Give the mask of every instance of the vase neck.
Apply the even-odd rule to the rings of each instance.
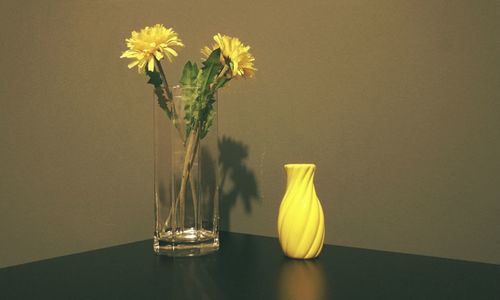
[[[285,169],[287,176],[287,186],[290,187],[302,183],[306,182],[312,186],[315,171],[316,167],[314,164],[286,164]]]

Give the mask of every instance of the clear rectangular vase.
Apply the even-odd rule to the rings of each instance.
[[[219,247],[218,220],[219,218],[217,172],[218,134],[217,129],[217,118],[214,117],[207,133],[202,134],[190,128],[186,121],[189,117],[189,100],[186,96],[192,92],[177,86],[172,89],[173,99],[161,105],[156,96],[153,101],[154,123],[154,209],[155,215],[154,248],[155,253],[162,255],[175,256],[193,256],[202,255],[216,251]],[[216,116],[217,105],[215,100],[213,107]],[[169,108],[167,112],[165,105]]]

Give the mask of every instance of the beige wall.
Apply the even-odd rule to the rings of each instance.
[[[1,1],[0,5],[0,32],[2,37],[0,79],[0,267],[152,237],[152,137],[151,92],[144,79],[126,68],[126,61],[118,59],[130,30],[159,22],[175,28],[187,45],[176,62],[168,67],[173,82],[186,59],[199,59],[199,48],[209,42],[213,33],[221,32],[239,36],[252,46],[259,70],[256,80],[235,83],[220,95],[220,133],[235,141],[247,156],[225,189],[223,214],[225,227],[233,231],[276,236],[275,221],[284,188],[283,164],[289,162],[316,162],[316,187],[326,213],[327,243],[496,263],[500,263],[500,191],[498,187],[500,172],[500,38],[500,2],[494,1],[234,1]],[[238,197],[228,195],[236,184]]]

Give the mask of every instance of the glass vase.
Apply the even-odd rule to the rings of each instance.
[[[218,221],[219,216],[217,174],[217,153],[218,149],[217,114],[217,94],[211,100],[211,116],[208,130],[197,129],[192,123],[192,114],[204,112],[195,110],[192,95],[196,92],[196,88],[176,86],[172,88],[172,96],[162,103],[157,91],[153,105],[154,117],[154,207],[155,215],[154,252],[161,255],[176,256],[195,256],[207,254],[218,250],[219,246]]]

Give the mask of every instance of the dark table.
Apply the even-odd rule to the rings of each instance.
[[[289,259],[283,256],[276,238],[222,232],[221,237],[221,248],[219,252],[207,256],[191,258],[178,258],[160,257],[153,254],[151,241],[149,240],[0,269],[0,299],[302,299],[500,299],[500,265],[495,265],[337,246],[325,245],[321,256],[317,260],[303,261]]]

